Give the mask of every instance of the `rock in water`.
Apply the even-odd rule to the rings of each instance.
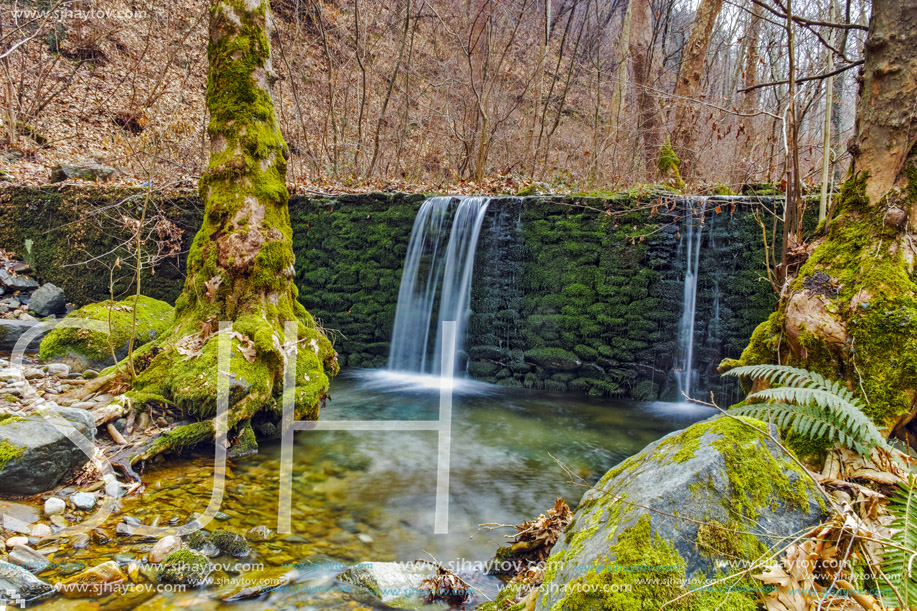
[[[8,562],[34,573],[40,573],[48,567],[50,563],[48,559],[41,553],[23,545],[17,545],[13,547],[8,556]]]
[[[78,492],[73,494],[69,497],[70,503],[77,509],[83,511],[90,511],[94,509],[97,503],[97,498],[94,494],[83,492]]]
[[[69,429],[94,441],[95,430],[93,417],[87,411],[62,407],[50,403],[54,415],[46,421],[39,413],[0,422],[0,493],[14,495],[32,495],[51,489],[76,470],[86,464],[89,459],[66,435],[64,431]]]
[[[1,561],[0,566],[0,591],[5,593],[10,591],[21,598],[25,602],[29,602],[47,595],[53,592],[53,587],[35,576],[27,570],[9,562]]]
[[[588,609],[617,608],[615,602],[627,601],[639,608],[653,609],[714,577],[741,561],[754,560],[769,546],[821,523],[826,507],[812,480],[770,438],[729,417],[716,417],[668,435],[611,470],[581,500],[570,525],[551,552],[536,610],[547,611],[553,608]],[[691,597],[691,609],[717,609],[728,595],[730,609],[756,609],[753,584],[742,581],[729,583],[734,589],[701,589]],[[760,421],[743,419],[764,431],[769,426]]]
[[[45,515],[50,516],[61,514],[66,510],[66,503],[61,499],[57,497],[49,497],[44,504],[44,511]]]
[[[208,580],[209,575],[213,572],[214,567],[204,555],[188,550],[177,550],[169,555],[160,566],[158,573],[158,580],[164,583],[183,584],[194,587],[205,584]]]
[[[66,300],[64,291],[60,288],[50,283],[46,283],[32,293],[29,308],[30,312],[41,318],[53,315],[60,315],[66,313]]]
[[[438,569],[431,563],[365,562],[351,567],[338,577],[342,582],[355,586],[354,597],[366,602],[383,605],[395,609],[413,611],[445,609],[449,606],[439,601],[431,605],[425,604],[420,588],[423,581],[436,575]]]
[[[181,548],[181,541],[178,536],[168,535],[159,540],[150,551],[148,555],[148,559],[150,563],[158,564],[164,560],[173,552]]]
[[[108,561],[85,570],[74,576],[63,581],[60,586],[61,593],[70,598],[98,597],[112,592],[114,587],[125,582],[126,578],[115,561]]]

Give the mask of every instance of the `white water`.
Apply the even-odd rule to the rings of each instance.
[[[456,352],[461,350],[469,313],[471,283],[476,248],[482,224],[490,199],[486,197],[433,197],[424,202],[415,220],[402,275],[388,364],[390,371],[437,374],[440,368],[441,338],[442,321],[456,321]]]
[[[679,324],[678,341],[678,347],[675,363],[674,373],[679,386],[679,400],[692,396],[691,391],[696,373],[693,368],[694,336],[694,330],[696,315],[698,268],[703,226],[704,203],[701,209],[699,217],[689,216],[687,220],[686,234],[683,238],[685,257],[685,275],[683,295],[683,309]]]

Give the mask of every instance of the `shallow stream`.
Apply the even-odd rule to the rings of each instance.
[[[455,568],[485,595],[492,598],[500,583],[474,569],[490,558],[512,529],[485,530],[478,526],[487,523],[517,524],[551,507],[559,494],[574,508],[586,488],[570,482],[558,461],[592,484],[610,467],[662,436],[712,414],[694,404],[638,403],[499,387],[475,382],[457,381],[454,391],[448,534],[433,534],[437,468],[437,433],[430,431],[388,432],[300,431],[295,436],[292,501],[292,534],[252,543],[254,552],[242,561],[220,556],[213,561],[224,568],[213,574],[215,585],[188,592],[156,592],[156,586],[93,600],[56,597],[36,606],[41,609],[356,609],[368,607],[336,586],[335,576],[347,565],[367,561],[431,559]],[[152,543],[129,542],[113,533],[123,516],[132,516],[147,524],[184,523],[208,504],[212,479],[212,455],[204,454],[168,461],[168,466],[144,473],[145,493],[124,499],[122,510],[111,518],[84,549],[74,549],[69,542],[52,542],[42,548],[56,564],[95,565],[112,558],[125,565],[132,560],[141,563]],[[344,373],[332,382],[331,399],[321,415],[322,420],[435,420],[439,412],[439,388],[429,380],[366,370]],[[262,443],[259,454],[231,464],[221,515],[207,528],[227,528],[243,534],[259,525],[276,532],[280,443]],[[261,563],[266,567],[299,566],[296,583],[254,600],[230,603],[219,600],[220,584]],[[38,576],[53,584],[74,568],[50,568]]]

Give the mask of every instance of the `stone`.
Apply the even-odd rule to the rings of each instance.
[[[169,555],[160,565],[157,575],[158,580],[164,583],[182,584],[194,587],[207,583],[209,576],[215,568],[211,562],[202,554],[188,550],[177,550]]]
[[[36,524],[30,532],[30,537],[37,539],[41,539],[50,536],[52,532],[49,526],[45,524]]]
[[[71,371],[69,366],[65,364],[61,363],[51,363],[46,366],[46,370],[49,375],[53,375],[61,378],[65,378],[69,376]]]
[[[172,535],[168,535],[159,540],[153,547],[148,554],[148,562],[156,564],[160,563],[168,557],[171,553],[180,549],[182,544],[180,538]]]
[[[26,603],[36,600],[50,594],[54,591],[51,585],[34,576],[31,572],[13,563],[0,561],[0,593],[10,591],[16,594]]]
[[[217,529],[210,534],[209,541],[216,546],[220,551],[238,558],[247,556],[251,551],[251,547],[244,537],[231,531],[224,529]]]
[[[64,290],[50,283],[46,283],[31,294],[31,299],[29,305],[29,311],[41,318],[54,315],[61,315],[66,313],[66,299]]]
[[[24,545],[15,545],[8,555],[8,561],[25,569],[33,573],[39,573],[49,566],[50,562],[44,555]]]
[[[72,506],[77,509],[83,511],[91,511],[96,507],[97,501],[96,495],[84,492],[76,492],[69,497],[69,500]]]
[[[39,348],[39,355],[43,362],[65,363],[71,367],[72,372],[81,373],[88,369],[99,370],[114,364],[111,347],[114,346],[115,357],[120,360],[126,357],[132,333],[134,337],[134,348],[144,345],[171,328],[175,310],[167,303],[141,295],[137,301],[136,327],[134,317],[134,297],[112,303],[108,301],[89,304],[71,312],[67,317],[92,320],[101,323],[100,331],[75,328],[56,328],[43,339]]]
[[[61,515],[55,515],[50,517],[50,520],[52,524],[60,528],[64,528],[70,525],[69,524],[65,517]]]
[[[4,268],[0,268],[0,285],[7,289],[14,290],[28,290],[36,288],[40,285],[29,277],[14,274]]]
[[[418,594],[423,581],[436,575],[438,571],[433,564],[416,562],[412,563],[386,562],[365,562],[351,567],[339,576],[339,580],[353,587],[351,594],[362,602],[411,611],[431,610],[449,608],[445,604],[439,601],[430,605],[425,604],[425,599]]]
[[[770,438],[736,420],[719,415],[667,436],[610,470],[578,503],[572,522],[548,556],[548,575],[535,608],[539,611],[574,606],[585,609],[601,608],[602,588],[590,590],[596,584],[631,587],[632,602],[641,608],[656,608],[696,584],[715,578],[724,566],[755,559],[764,550],[796,532],[805,532],[822,522],[826,505],[812,480]],[[695,603],[697,608],[719,608],[725,593],[708,589]],[[617,570],[617,566],[649,564],[652,557],[652,567],[641,574]],[[746,422],[764,430],[768,424],[746,418]],[[682,584],[673,588],[643,584]],[[754,608],[753,598],[746,598],[748,608]],[[678,515],[703,522],[682,520]],[[737,609],[738,599],[729,601]],[[737,592],[736,597],[751,596]]]
[[[276,589],[285,587],[294,581],[298,576],[296,569],[284,568],[273,568],[243,574],[225,584],[218,590],[217,595],[223,602],[230,602],[258,597]]]
[[[105,165],[96,160],[92,159],[88,159],[69,164],[60,164],[56,165],[51,168],[50,181],[52,183],[61,182],[70,179],[78,179],[88,181],[105,181],[115,178],[118,174],[118,169]]]
[[[14,420],[0,421],[0,450],[6,449],[5,460],[0,459],[0,490],[3,494],[24,495],[38,494],[52,488],[88,462],[89,457],[66,436],[65,432],[80,434],[93,443],[96,431],[93,418],[88,412],[64,407],[48,402],[48,410],[51,416],[47,419],[37,413]]]
[[[28,546],[28,538],[24,536],[15,536],[7,539],[6,541],[6,545],[8,548],[12,548],[18,545]]]
[[[44,504],[44,511],[45,515],[49,516],[61,514],[66,510],[66,505],[65,501],[57,497],[49,497]]]
[[[273,534],[271,530],[264,525],[259,525],[249,530],[247,534],[250,539],[257,542],[263,542],[271,539]]]
[[[28,340],[23,340],[23,345],[19,347],[30,352],[38,350],[41,340],[47,335],[50,330],[50,326],[42,324],[37,321],[28,321],[8,319],[0,319],[0,351],[10,352],[15,350],[20,339],[29,331]]]
[[[95,597],[114,592],[114,587],[125,582],[127,578],[115,561],[108,561],[87,569],[74,576],[64,580],[60,585],[60,590],[66,597],[71,598]]]

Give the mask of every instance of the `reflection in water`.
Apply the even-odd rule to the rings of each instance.
[[[499,387],[457,379],[454,394],[449,534],[433,535],[437,441],[436,432],[382,432],[300,431],[295,436],[292,521],[293,534],[253,543],[255,551],[245,562],[273,566],[312,563],[300,571],[299,589],[274,592],[266,599],[231,604],[235,609],[291,608],[346,608],[355,604],[347,594],[328,590],[344,564],[362,561],[430,559],[428,553],[444,564],[487,561],[511,531],[478,531],[481,523],[516,524],[551,507],[559,494],[575,506],[585,489],[570,483],[552,456],[588,481],[594,482],[610,467],[666,433],[711,415],[711,411],[690,404],[638,403]],[[438,378],[418,379],[380,371],[360,371],[343,374],[332,383],[332,399],[320,416],[326,420],[435,420],[439,410]],[[207,456],[194,456],[143,476],[149,487],[140,499],[126,499],[121,514],[137,517],[147,524],[181,523],[204,509],[210,494],[212,467]],[[280,444],[263,442],[257,456],[246,458],[230,468],[222,521],[210,524],[243,533],[259,525],[275,530]],[[44,609],[194,608],[209,609],[230,606],[216,599],[217,586],[192,593],[133,593],[89,603],[58,598],[39,605]],[[93,565],[114,557],[121,563],[144,557],[151,543],[129,542],[113,535],[118,515],[82,550],[65,543],[51,555],[56,562],[74,560]],[[475,585],[491,595],[499,585],[494,579],[466,573]],[[227,567],[213,575],[217,582],[234,576],[233,561],[221,557],[214,561]],[[53,568],[40,575],[53,583],[64,576]],[[109,543],[99,543],[102,535],[113,537]]]

